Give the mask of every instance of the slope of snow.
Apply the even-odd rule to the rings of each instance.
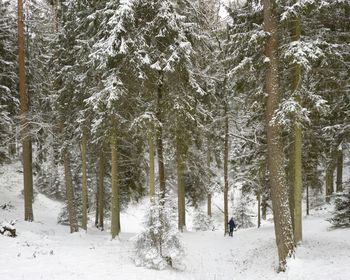
[[[260,229],[237,230],[233,237],[224,237],[222,231],[193,232],[189,231],[180,235],[186,251],[184,271],[178,271],[170,269],[159,271],[136,267],[133,261],[134,243],[133,238],[142,228],[141,223],[147,206],[146,199],[143,204],[130,206],[122,216],[122,232],[118,240],[111,241],[109,231],[101,232],[91,225],[86,233],[82,231],[74,234],[69,234],[69,227],[56,224],[58,213],[62,205],[38,193],[34,205],[34,223],[23,222],[22,174],[16,171],[21,170],[20,162],[0,167],[0,205],[10,202],[13,208],[0,209],[0,222],[17,219],[16,226],[18,237],[12,238],[0,235],[0,279],[34,279],[66,280],[119,279],[144,280],[153,279],[201,280],[263,279],[334,279],[341,280],[350,279],[350,229],[334,230],[329,229],[330,224],[324,220],[330,215],[326,210],[304,218],[304,242],[297,250],[295,258],[291,259],[286,273],[277,274],[275,270],[277,266],[277,254],[273,226],[270,222],[265,222]]]

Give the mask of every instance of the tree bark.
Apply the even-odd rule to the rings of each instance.
[[[88,201],[88,197],[87,176],[87,144],[86,133],[87,132],[83,131],[82,142],[81,146],[82,158],[82,228],[87,231],[87,217]]]
[[[98,226],[101,231],[105,230],[104,229],[104,219],[105,199],[104,181],[105,169],[104,149],[102,148],[101,148],[100,153],[99,161],[98,176],[98,205],[99,221]]]
[[[294,241],[296,245],[297,244],[302,241],[302,134],[300,125],[294,121],[294,134],[293,132],[294,139],[293,163],[294,170],[293,178],[294,176],[293,184],[294,182],[293,216]],[[293,87],[293,91],[295,95],[296,100],[300,105],[301,99],[299,91],[300,90],[302,69],[299,64],[294,64]],[[301,22],[300,17],[296,17],[294,21],[293,41],[300,41],[301,31]]]
[[[210,151],[210,139],[208,135],[207,142],[207,166],[209,179],[208,182],[209,186],[207,187],[208,191],[207,198],[207,213],[208,217],[212,218],[212,206],[211,208],[212,200],[212,196],[210,186],[211,182],[210,169],[211,158]]]
[[[95,207],[96,211],[95,212],[95,227],[99,228],[99,193],[98,176],[98,172],[97,170],[96,176],[96,180],[97,184],[95,198]]]
[[[182,233],[186,225],[185,206],[185,193],[184,174],[185,166],[184,157],[185,157],[181,141],[178,135],[176,137],[176,156],[177,172],[177,176],[178,198],[178,228]]]
[[[63,151],[64,163],[65,182],[66,188],[66,195],[68,211],[68,215],[70,227],[70,231],[71,233],[76,232],[79,230],[77,219],[75,202],[73,185],[72,178],[70,162],[70,157],[69,152],[67,147],[65,147]]]
[[[258,220],[257,225],[258,223],[258,228],[260,228],[261,224],[261,195],[259,190],[257,193],[258,210]]]
[[[262,197],[261,208],[262,212],[261,210],[262,214],[261,212],[262,218],[262,220],[266,220],[267,212],[267,205],[268,207],[267,199],[266,195],[263,195]]]
[[[228,116],[228,103],[226,89],[226,79],[225,77],[224,88],[225,99],[224,110],[224,116],[225,120],[224,129],[224,177],[224,222],[225,236],[228,232],[228,159],[229,149],[228,144],[229,138],[228,140],[229,134],[229,126],[228,121],[229,123]]]
[[[157,87],[157,103],[156,116],[158,120],[157,133],[156,138],[157,136],[157,150],[158,166],[158,170],[160,189],[160,201],[161,205],[163,205],[166,191],[165,168],[164,164],[163,147],[163,129],[162,124],[163,126],[162,119],[162,100],[163,92],[162,94],[163,86],[163,75],[161,72],[159,75],[159,79]]]
[[[155,194],[155,171],[154,152],[154,148],[153,131],[150,127],[149,129],[148,131],[148,135],[149,155],[149,193],[151,201],[152,202],[154,198]]]
[[[337,174],[336,187],[336,191],[338,192],[342,192],[343,190],[342,184],[343,170],[343,152],[342,150],[338,150],[337,153]]]
[[[112,203],[111,234],[113,240],[120,232],[120,215],[119,194],[118,173],[118,166],[117,145],[117,140],[116,133],[113,128],[111,139],[112,164]]]
[[[335,166],[332,159],[332,161],[328,166],[326,170],[326,202],[329,203],[332,195],[334,191],[334,174]]]
[[[25,60],[25,42],[24,27],[23,4],[22,0],[18,0],[18,56],[19,86],[20,99],[21,125],[22,148],[23,164],[24,193],[24,217],[25,221],[33,221],[33,210],[32,206],[33,198],[33,186],[32,163],[32,147],[30,134],[30,130],[28,120],[28,99],[26,87]]]
[[[307,183],[306,190],[306,214],[309,215],[309,208],[310,210],[309,203],[309,186]]]
[[[268,164],[269,175],[275,227],[275,233],[279,259],[279,271],[285,271],[286,265],[286,259],[293,254],[294,250],[293,230],[291,222],[291,217],[289,208],[288,193],[288,189],[286,181],[286,176],[284,168],[284,160],[283,145],[281,137],[281,129],[277,124],[272,122],[273,117],[275,112],[278,108],[279,102],[278,67],[278,51],[279,47],[278,38],[277,20],[274,6],[277,4],[272,0],[264,0],[264,29],[269,35],[266,41],[265,50],[265,54],[269,61],[267,68],[265,80],[265,88],[267,95],[266,114],[267,136]]]

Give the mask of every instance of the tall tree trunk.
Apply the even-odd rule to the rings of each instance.
[[[310,210],[309,203],[309,186],[307,183],[306,188],[306,214],[309,215],[309,208]]]
[[[87,144],[86,133],[87,132],[83,131],[82,142],[81,146],[82,160],[82,228],[87,231],[87,217],[88,201],[88,197],[87,176]]]
[[[287,257],[292,255],[294,250],[293,230],[291,222],[291,218],[288,199],[288,189],[286,181],[286,176],[284,168],[284,160],[283,145],[281,137],[281,130],[278,125],[272,122],[274,114],[278,107],[279,103],[278,66],[278,47],[279,49],[278,39],[277,20],[274,6],[277,4],[272,0],[264,0],[264,29],[269,35],[266,42],[265,50],[265,54],[269,61],[266,73],[265,88],[267,95],[266,121],[267,131],[268,166],[271,190],[275,229],[275,233],[279,259],[279,271],[285,271]]]
[[[341,149],[337,151],[337,174],[336,187],[336,191],[338,192],[342,192],[343,190],[342,184],[343,170],[343,152]]]
[[[32,163],[32,147],[30,134],[30,130],[28,120],[28,98],[26,88],[25,61],[25,42],[24,27],[23,4],[22,0],[18,0],[18,57],[19,63],[18,67],[19,71],[19,85],[20,101],[21,123],[22,150],[23,160],[23,168],[24,190],[24,216],[25,221],[33,221],[33,210],[32,206],[33,198],[33,186]]]
[[[267,200],[268,200],[266,196],[267,195],[262,195],[262,200],[261,205],[262,215],[261,213],[262,217],[263,218],[261,219],[266,221],[267,213],[267,207],[268,205]]]
[[[149,193],[151,201],[152,202],[154,198],[155,194],[155,171],[154,152],[154,144],[153,133],[153,129],[149,128],[148,131],[148,135],[149,155]]]
[[[257,225],[258,223],[258,228],[260,228],[261,224],[261,195],[259,190],[257,193],[258,210],[258,220]]]
[[[68,211],[68,215],[70,227],[70,231],[71,233],[76,232],[79,230],[77,219],[75,202],[73,185],[72,178],[70,162],[70,157],[69,152],[67,147],[65,147],[63,151],[64,163],[65,182],[66,188],[66,196]]]
[[[228,121],[229,123],[228,116],[228,103],[226,89],[226,79],[225,77],[224,88],[225,97],[224,112],[225,123],[224,126],[224,177],[224,226],[225,232],[224,234],[228,233],[228,159],[229,149],[228,144],[229,138],[228,140],[229,134],[229,126]]]
[[[208,135],[207,140],[207,167],[209,175],[208,174],[209,178],[208,183],[209,184],[208,188],[207,199],[207,213],[208,217],[212,217],[212,206],[211,208],[212,200],[212,196],[210,186],[211,182],[210,169],[211,160],[210,149],[210,138]]]
[[[159,79],[157,87],[157,103],[156,116],[158,120],[159,125],[157,127],[157,141],[156,139],[157,145],[158,169],[159,177],[161,206],[164,202],[164,200],[166,191],[165,170],[164,162],[163,149],[163,133],[162,124],[163,126],[162,119],[162,98],[163,92],[162,94],[163,86],[163,73],[159,73]]]
[[[98,174],[98,204],[99,222],[98,226],[101,231],[105,230],[104,229],[104,219],[105,199],[104,181],[105,169],[104,149],[102,148],[101,148],[100,153],[99,161]]]
[[[10,136],[13,140],[9,142],[8,147],[8,152],[11,159],[13,159],[16,153],[16,132],[13,125],[10,125],[10,130],[11,134],[10,135],[12,136]]]
[[[114,239],[120,232],[120,216],[119,195],[118,173],[118,165],[117,144],[117,140],[116,133],[114,130],[114,126],[111,138],[111,142],[112,162],[112,175],[111,173],[112,179],[112,208],[111,229],[112,239]]]
[[[96,180],[97,184],[95,196],[95,210],[96,208],[95,215],[95,227],[99,228],[99,188],[98,181],[99,183],[98,176],[98,170],[96,173]]]
[[[183,151],[183,147],[178,135],[176,137],[176,156],[177,172],[177,176],[178,198],[178,229],[182,232],[184,229],[186,225],[185,216],[185,189],[184,178],[185,162],[184,158],[185,156]]]
[[[294,149],[293,153],[294,181],[294,196],[293,203],[294,201],[293,215],[293,219],[294,239],[295,245],[302,241],[302,134],[300,124],[294,122]],[[294,67],[293,84],[293,92],[295,95],[296,101],[301,104],[300,89],[302,75],[301,71],[302,71],[301,65],[295,63],[293,69]],[[300,17],[295,17],[294,24],[293,41],[300,41],[301,31],[301,22]]]
[[[289,150],[288,169],[289,197],[289,203],[291,218],[293,230],[294,232],[294,217],[295,201],[294,203],[295,195],[295,167],[295,154],[294,156],[295,151],[294,138],[292,134],[291,141],[291,142],[289,146]]]
[[[334,173],[335,167],[332,158],[332,161],[328,166],[326,170],[326,202],[329,203],[332,195],[334,191]]]

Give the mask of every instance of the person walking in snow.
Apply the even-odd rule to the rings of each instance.
[[[234,221],[232,216],[228,223],[229,227],[229,236],[233,237],[233,231],[235,228],[236,227]]]

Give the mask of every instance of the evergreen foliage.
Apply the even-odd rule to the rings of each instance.
[[[15,142],[15,133],[10,129],[13,124],[13,118],[17,111],[19,105],[17,84],[18,78],[17,70],[18,66],[16,49],[17,49],[16,20],[12,13],[12,9],[8,0],[1,0],[0,3],[0,144],[0,163],[1,165],[9,156],[7,147],[11,144]]]
[[[335,207],[332,218],[330,220],[334,227],[339,228],[341,228],[350,227],[350,182],[348,181],[344,190],[342,193],[337,193],[335,197],[334,204]]]
[[[179,240],[176,222],[176,215],[174,212],[169,200],[167,199],[163,202],[157,199],[152,201],[149,210],[146,216],[145,227],[145,231],[141,233],[137,236],[135,260],[135,264],[138,266],[144,266],[148,268],[161,270],[169,266],[177,269],[181,269],[182,265],[184,251],[183,250],[183,246]]]
[[[214,230],[214,227],[212,219],[203,211],[199,208],[197,208],[194,215],[193,220],[193,228],[197,231],[203,231]]]

